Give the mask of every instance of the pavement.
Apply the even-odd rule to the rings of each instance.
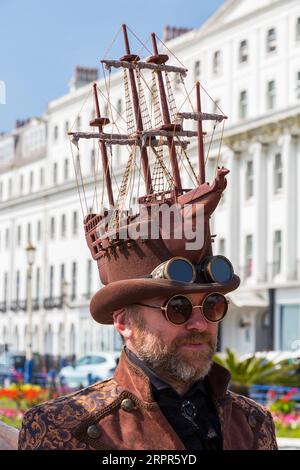
[[[277,438],[277,442],[278,444],[279,450],[300,450],[300,439],[298,438]]]

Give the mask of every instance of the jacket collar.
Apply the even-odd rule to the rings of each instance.
[[[114,377],[118,385],[134,394],[139,399],[146,403],[153,403],[155,400],[153,396],[150,379],[141,367],[140,367],[130,359],[124,350],[123,350],[117,367],[115,372]],[[225,397],[231,376],[228,370],[214,362],[207,377],[207,381],[209,385],[210,391],[213,399],[220,399]]]

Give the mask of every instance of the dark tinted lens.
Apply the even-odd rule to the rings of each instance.
[[[173,280],[183,282],[192,282],[194,273],[193,268],[189,263],[181,259],[175,259],[170,262],[168,266],[168,271],[169,277]]]
[[[189,299],[182,296],[178,296],[173,298],[169,301],[167,305],[167,309],[166,313],[168,320],[175,324],[182,324],[188,320],[191,316],[193,307]]]
[[[203,313],[207,320],[214,322],[219,321],[227,314],[228,304],[226,298],[222,294],[214,293],[206,297],[203,304]]]
[[[210,270],[211,276],[213,281],[222,283],[228,281],[232,278],[233,274],[232,266],[230,262],[225,258],[217,256],[216,256],[211,259],[210,264]]]

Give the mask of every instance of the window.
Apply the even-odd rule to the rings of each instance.
[[[239,101],[239,117],[240,119],[244,119],[247,117],[248,99],[247,92],[248,91],[244,90],[240,92]]]
[[[293,349],[293,346],[299,344],[300,317],[300,308],[299,304],[290,304],[286,305],[280,305],[280,325],[279,329],[280,333],[280,342],[279,349],[285,351]]]
[[[30,179],[29,183],[30,191],[34,190],[33,189],[34,181],[34,175],[33,171],[30,171]]]
[[[91,153],[90,166],[91,173],[95,173],[96,170],[95,165],[95,149],[92,149]]]
[[[267,50],[267,53],[275,52],[276,51],[277,43],[276,32],[275,28],[272,28],[267,31],[267,42],[266,46]]]
[[[65,264],[61,264],[60,271],[60,286],[61,296],[65,293],[64,291],[64,287],[63,283],[65,282]]]
[[[51,217],[50,222],[50,238],[53,239],[54,239],[55,235],[55,221],[54,217]]]
[[[246,164],[246,199],[248,199],[252,197],[254,193],[254,187],[253,168],[253,162],[252,160],[248,160]]]
[[[21,228],[20,224],[17,228],[17,245],[20,246],[21,244]]]
[[[73,211],[72,225],[72,229],[73,235],[77,235],[78,229],[78,215],[76,210],[74,213]]]
[[[92,260],[87,260],[87,276],[86,281],[87,279],[86,290],[86,296],[88,299],[91,295],[92,281]]]
[[[49,298],[52,299],[54,294],[54,265],[50,266],[49,281]]]
[[[275,81],[274,80],[267,82],[267,109],[272,110],[270,109],[274,109],[275,105],[276,95]]]
[[[20,185],[20,194],[22,195],[24,191],[24,175],[20,175],[20,181],[19,179],[20,183],[19,183]]]
[[[296,40],[297,42],[300,41],[300,17],[298,17],[296,21]]]
[[[0,201],[4,200],[3,199],[3,182],[0,182]]]
[[[38,301],[40,298],[40,269],[39,266],[36,270],[36,290],[35,297]]]
[[[27,226],[27,243],[30,244],[32,240],[31,235],[31,223],[28,223]]]
[[[213,74],[216,75],[220,73],[221,67],[221,54],[219,50],[217,52],[216,50],[213,56]]]
[[[273,245],[273,277],[281,272],[281,266],[282,246],[282,234],[281,230],[277,230],[274,232]]]
[[[16,301],[18,304],[18,302],[20,298],[20,271],[17,271],[16,274]]]
[[[217,100],[213,101],[213,108],[212,110],[213,114],[219,114],[220,112],[220,99],[215,99]]]
[[[69,179],[69,160],[67,159],[65,159],[64,164],[64,179],[65,181]]]
[[[54,128],[53,135],[54,141],[57,141],[58,139],[58,127],[57,124]]]
[[[69,121],[66,121],[65,124],[65,130],[66,138],[68,136],[69,128]]]
[[[118,115],[117,118],[122,112],[122,100],[120,99],[118,99],[117,104],[117,108],[116,106]]]
[[[240,42],[239,51],[239,63],[246,63],[248,60],[248,41],[246,40],[244,40]]]
[[[72,264],[72,274],[71,279],[72,277],[71,292],[71,300],[75,300],[76,299],[76,295],[77,273],[77,264],[78,263],[74,262]]]
[[[300,100],[300,71],[298,71],[296,75],[296,99]]]
[[[225,255],[226,251],[226,240],[223,238],[222,237],[219,241],[219,254],[221,255]]]
[[[39,220],[37,224],[37,241],[40,241],[41,239],[41,221]]]
[[[5,233],[5,248],[8,249],[10,245],[10,232],[9,228],[6,228]]]
[[[283,172],[282,155],[278,152],[275,156],[274,169],[274,189],[275,193],[279,192],[283,187]]]
[[[247,278],[251,276],[252,272],[253,252],[253,236],[251,235],[247,235],[246,238],[245,257],[245,278]]]
[[[42,187],[44,184],[44,169],[42,168],[40,168],[40,186]]]
[[[194,65],[194,79],[197,80],[199,79],[201,71],[201,64],[199,60],[197,60]]]
[[[9,197],[13,196],[12,195],[12,180],[13,179],[9,178],[8,185],[8,189]]]
[[[8,274],[6,271],[4,274],[4,278],[3,293],[3,297],[4,303],[7,303],[8,295]]]
[[[62,238],[65,238],[66,234],[66,216],[64,213],[61,218],[61,234]]]
[[[57,165],[56,161],[53,165],[53,184],[56,185],[57,183]]]

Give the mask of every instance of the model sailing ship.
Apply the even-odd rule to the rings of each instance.
[[[188,95],[185,100],[192,108],[178,113],[173,91],[174,78],[184,85],[184,80],[188,72],[186,68],[167,64],[170,56],[159,53],[156,34],[151,34],[153,53],[145,60],[141,60],[139,56],[131,52],[128,37],[128,27],[122,26],[126,54],[118,60],[101,60],[103,66],[110,71],[115,68],[123,70],[123,79],[126,108],[126,130],[123,134],[107,115],[101,117],[98,85],[93,83],[93,91],[95,118],[90,121],[90,126],[94,127],[97,132],[70,132],[71,142],[78,147],[80,139],[97,139],[102,165],[102,175],[105,184],[104,191],[110,211],[102,205],[97,213],[87,213],[83,221],[87,243],[93,257],[97,262],[101,281],[105,285],[116,281],[144,276],[163,262],[177,256],[187,256],[185,238],[165,237],[162,228],[157,239],[141,237],[124,237],[123,233],[133,233],[128,228],[145,233],[141,228],[146,226],[150,228],[152,209],[163,204],[179,207],[183,214],[186,206],[196,212],[201,204],[204,209],[204,242],[201,250],[189,250],[188,259],[195,265],[212,256],[212,239],[209,227],[209,219],[219,202],[226,183],[227,169],[217,167],[215,178],[209,185],[205,178],[205,165],[203,121],[212,120],[215,124],[224,122],[225,115],[203,113],[201,109],[200,82],[195,83],[196,101],[193,106]],[[125,146],[128,150],[128,158],[120,186],[115,197],[113,189],[114,153],[115,146]],[[188,155],[188,147],[192,140],[197,138],[198,168],[194,168]],[[126,206],[132,208],[133,191],[138,192],[139,209],[134,213],[125,210]],[[184,170],[189,174],[193,183],[193,187],[183,188],[181,176]],[[191,120],[196,122],[196,130],[187,129],[185,125]],[[206,282],[200,269],[197,274],[196,282]],[[106,98],[106,110],[112,109],[108,90]],[[125,266],[130,253],[130,259],[136,257],[136,265],[132,262]],[[151,100],[146,100],[149,89]],[[146,74],[150,74],[150,78],[147,82]]]

